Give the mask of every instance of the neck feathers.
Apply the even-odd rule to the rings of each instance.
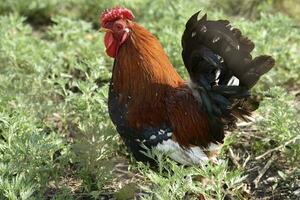
[[[158,40],[149,32],[144,28],[134,23],[132,25],[132,31],[130,36],[126,42],[122,45],[119,51],[114,68],[113,75],[113,83],[114,91],[119,94],[119,103],[128,103],[129,108],[129,120],[133,121],[137,128],[139,123],[148,122],[152,122],[161,120],[163,119],[154,119],[155,117],[151,117],[151,113],[153,113],[154,109],[162,109],[164,106],[164,100],[167,89],[178,87],[183,81],[173,67]],[[138,120],[133,118],[140,118]]]
[[[158,87],[157,86],[174,86],[183,81],[173,67],[158,40],[149,32],[144,28],[136,24],[132,24],[132,33],[130,37],[120,48],[116,61],[116,66],[114,70],[114,78],[113,76],[115,90],[125,95],[135,95],[135,93],[141,93],[146,90],[147,94]],[[156,87],[152,86],[156,85]]]

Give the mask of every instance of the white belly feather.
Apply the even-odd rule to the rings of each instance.
[[[188,149],[184,149],[176,142],[170,139],[158,144],[155,148],[163,153],[167,154],[171,159],[175,160],[175,161],[185,165],[199,165],[204,164],[210,160],[216,161],[214,160],[217,158],[209,156],[211,153],[215,153],[219,151],[221,147],[221,145],[211,143],[207,149],[204,149],[200,147],[192,147]]]

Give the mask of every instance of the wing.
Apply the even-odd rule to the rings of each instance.
[[[169,91],[167,96],[166,101],[167,112],[171,127],[172,127],[175,138],[172,139],[176,140],[183,147],[199,146],[206,147],[212,142],[222,142],[224,135],[223,130],[213,131],[209,125],[208,117],[206,113],[202,110],[198,101],[193,95],[191,91],[186,84],[184,86],[177,88],[173,90]],[[214,135],[214,133],[218,133]]]
[[[199,11],[188,20],[182,39],[182,46],[183,48],[182,55],[185,66],[189,73],[191,81],[191,89],[200,97],[201,105],[201,109],[205,111],[209,118],[210,126],[214,127],[218,130],[228,126],[233,128],[238,118],[246,120],[253,110],[257,109],[259,103],[252,98],[249,90],[253,87],[262,75],[270,70],[274,66],[275,60],[270,56],[262,55],[252,59],[251,52],[254,48],[254,43],[242,35],[240,30],[231,27],[228,20],[223,20],[213,21],[207,20],[206,14],[198,21]]]

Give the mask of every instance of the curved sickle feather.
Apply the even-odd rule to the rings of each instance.
[[[251,112],[257,108],[257,101],[251,101],[249,90],[253,87],[262,75],[270,70],[274,66],[275,60],[270,56],[262,55],[252,59],[251,53],[255,46],[253,42],[243,35],[239,29],[233,28],[227,20],[207,20],[207,15],[205,14],[198,20],[200,11],[196,13],[187,21],[185,30],[182,37],[182,48],[183,46],[182,56],[185,66],[188,71],[192,82],[191,87],[198,95],[201,102],[202,109],[208,114],[209,118],[210,127],[220,127],[218,130],[222,130],[223,125],[234,126],[238,118],[246,120],[245,116],[249,116]],[[231,85],[233,77],[239,80],[238,85]],[[223,134],[220,131],[214,130],[215,138]]]
[[[220,20],[216,21],[208,20],[206,13],[199,21],[198,19],[199,11],[190,18],[186,24],[186,28],[182,37],[182,45],[183,49],[182,54],[183,60],[188,71],[191,77],[196,77],[192,74],[193,68],[202,67],[197,65],[203,57],[203,55],[199,55],[198,61],[194,59],[193,53],[204,47],[210,50],[214,53],[218,55],[223,59],[227,69],[233,73],[240,81],[242,85],[248,88],[252,88],[263,74],[269,71],[274,66],[275,62],[272,57],[265,55],[259,56],[253,59],[250,53],[254,48],[254,43],[246,37],[242,35],[240,29],[232,28],[228,20]],[[198,69],[193,71],[199,71]]]

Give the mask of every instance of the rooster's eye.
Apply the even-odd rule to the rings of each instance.
[[[113,28],[115,31],[119,31],[124,30],[125,26],[125,24],[119,21],[118,21],[114,23]]]
[[[121,24],[117,24],[116,27],[119,31],[120,30],[122,29],[122,25]]]

